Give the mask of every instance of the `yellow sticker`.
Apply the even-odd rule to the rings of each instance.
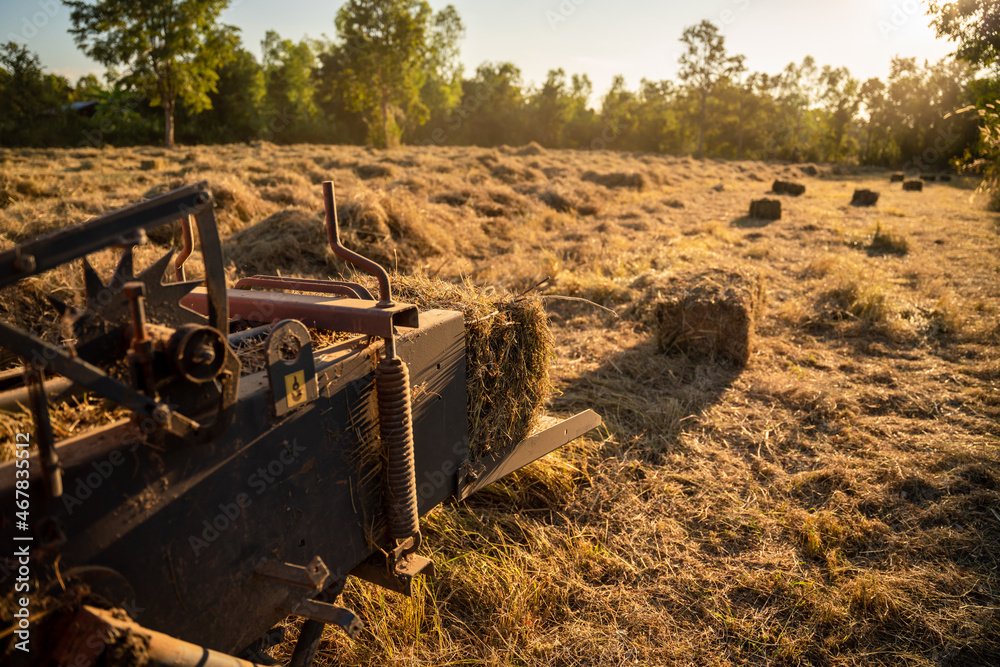
[[[290,408],[306,402],[306,394],[305,377],[303,369],[285,376],[285,380],[287,403],[288,408]]]

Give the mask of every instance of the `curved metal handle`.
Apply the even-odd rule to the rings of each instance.
[[[387,271],[380,264],[353,251],[343,246],[339,238],[339,224],[334,197],[334,185],[332,181],[326,181],[322,183],[326,219],[326,225],[328,238],[331,248],[335,255],[357,268],[376,277],[378,281],[380,298],[377,307],[384,308],[395,305],[392,297],[390,281]]]

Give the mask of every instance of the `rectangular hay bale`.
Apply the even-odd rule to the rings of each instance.
[[[752,350],[756,324],[764,298],[763,282],[758,272],[748,268],[714,268],[687,274],[671,276],[667,285],[660,289],[660,298],[653,308],[657,348],[664,353],[680,352],[696,359],[718,360],[742,367],[747,363]]]
[[[469,434],[471,458],[476,459],[518,442],[530,435],[550,391],[549,362],[553,355],[554,343],[546,314],[540,299],[480,288],[469,284],[459,285],[426,277],[392,274],[393,297],[424,309],[460,310],[465,316]],[[375,287],[374,280],[360,276],[360,282]]]

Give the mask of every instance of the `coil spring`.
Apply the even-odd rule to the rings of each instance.
[[[398,357],[383,357],[375,368],[375,377],[381,439],[387,455],[386,500],[389,537],[395,541],[415,537],[412,551],[419,545],[420,535],[417,501],[412,424],[409,375],[406,364]]]

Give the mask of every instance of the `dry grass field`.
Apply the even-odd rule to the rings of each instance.
[[[0,243],[3,247],[55,227],[77,222],[184,183],[206,180],[215,194],[232,277],[257,273],[334,277],[344,269],[324,247],[319,182],[334,179],[345,242],[400,271],[544,296],[556,342],[549,413],[567,415],[589,406],[604,416],[605,427],[465,502],[438,508],[424,519],[425,552],[436,561],[438,576],[423,581],[413,601],[356,581],[349,584],[344,603],[361,614],[368,628],[356,643],[331,630],[321,649],[323,665],[999,665],[1000,646],[1000,216],[984,211],[969,182],[929,183],[922,193],[904,192],[881,171],[609,153],[515,148],[410,148],[386,152],[348,147],[258,145],[175,149],[0,150]],[[751,267],[763,275],[766,297],[749,363],[744,369],[657,352],[649,314],[666,277],[701,268]],[[45,293],[70,293],[75,277],[62,273],[40,277],[2,306],[9,321],[38,321]],[[802,182],[808,189],[801,197],[782,196],[783,218],[769,223],[745,217],[751,200],[764,196],[774,178]],[[855,188],[874,188],[882,197],[872,209],[848,206]],[[297,631],[289,622],[284,642],[267,650],[287,659]]]

